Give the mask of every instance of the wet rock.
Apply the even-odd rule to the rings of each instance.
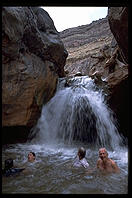
[[[77,72],[74,76],[82,76],[82,73],[81,72]]]

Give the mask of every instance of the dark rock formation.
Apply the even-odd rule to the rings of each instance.
[[[116,116],[118,123],[118,129],[121,134],[123,134],[124,137],[128,137],[128,136],[130,132],[130,80],[129,78],[125,78],[127,79],[122,80],[119,85],[117,85],[115,90],[109,99],[108,102],[111,108],[114,112]]]
[[[119,130],[123,133],[123,135],[128,137],[128,133],[130,132],[130,86],[130,80],[128,74],[128,68],[129,64],[128,59],[128,7],[110,7],[108,10],[108,18],[110,26],[110,28],[118,44],[120,53],[120,57],[122,62],[126,64],[123,65],[121,62],[120,74],[118,71],[118,75],[114,81],[114,88],[111,96],[109,100],[110,105],[116,114],[119,126]],[[121,80],[118,82],[119,77]]]
[[[42,104],[47,102],[54,94],[56,87],[58,77],[64,76],[64,67],[67,55],[67,51],[66,51],[52,20],[46,11],[41,8],[37,7],[3,7],[2,10],[2,126],[6,128],[18,126],[31,127],[35,125],[40,115]]]
[[[122,54],[127,64],[128,62],[128,7],[110,7],[108,10],[108,18],[110,26],[111,31],[113,34],[122,52]]]

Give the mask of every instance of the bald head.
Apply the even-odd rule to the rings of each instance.
[[[100,148],[99,151],[100,153],[102,151],[107,153],[107,151],[105,147],[104,148]]]

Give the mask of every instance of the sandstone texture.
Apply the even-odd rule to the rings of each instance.
[[[36,123],[40,115],[42,105],[46,103],[53,96],[55,92],[58,78],[64,76],[64,67],[67,55],[68,55],[63,43],[60,38],[59,34],[56,29],[52,20],[47,12],[41,8],[37,7],[3,7],[2,10],[2,126],[5,127],[23,126],[29,127],[33,127]]]

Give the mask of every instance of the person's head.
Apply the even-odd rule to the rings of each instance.
[[[5,161],[5,169],[7,170],[13,167],[13,160],[14,159],[10,158],[6,160]]]
[[[103,160],[108,158],[108,153],[106,149],[104,148],[100,148],[99,151],[99,157]]]
[[[30,162],[34,162],[36,157],[35,153],[33,152],[29,152],[28,155],[28,161]]]
[[[82,147],[80,149],[79,147],[78,153],[79,159],[83,159],[84,158],[86,154],[86,150]]]

